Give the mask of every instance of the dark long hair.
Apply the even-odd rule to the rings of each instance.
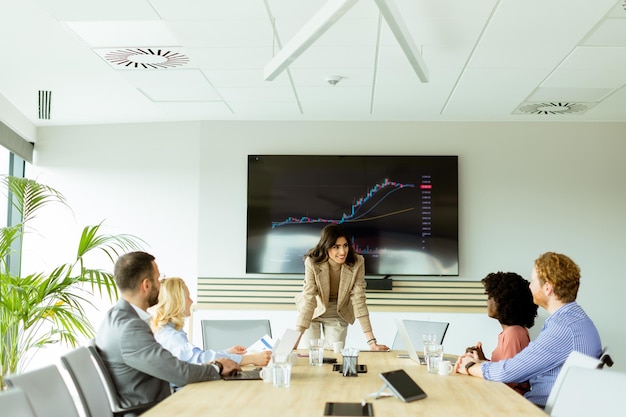
[[[356,260],[356,251],[355,251],[351,240],[349,236],[342,227],[337,224],[328,224],[322,231],[320,239],[315,247],[309,250],[304,257],[305,260],[309,256],[316,264],[328,260],[328,250],[334,246],[340,237],[344,237],[348,243],[348,253],[346,257],[346,264],[352,266],[355,264]]]

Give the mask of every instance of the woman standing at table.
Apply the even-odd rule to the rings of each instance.
[[[305,334],[305,339],[320,339],[322,330],[326,341],[330,346],[336,341],[345,342],[348,324],[353,324],[358,319],[370,350],[377,351],[385,351],[390,349],[385,345],[379,344],[373,333],[366,301],[364,271],[364,258],[355,251],[347,233],[338,224],[329,224],[323,229],[319,242],[304,256],[305,276],[303,290],[296,298],[296,306],[299,313],[295,329]]]
[[[183,329],[185,318],[191,316],[191,306],[193,302],[190,296],[189,290],[182,278],[173,277],[162,279],[157,303],[153,308],[153,315],[151,324],[156,340],[166,349],[179,359],[191,363],[208,363],[213,361],[217,358],[228,358],[241,365],[253,364],[263,366],[269,363],[271,352],[265,351],[246,355],[246,347],[237,345],[223,351],[203,350],[189,342],[187,335]]]

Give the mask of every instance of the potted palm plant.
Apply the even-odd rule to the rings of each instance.
[[[10,265],[11,255],[21,253],[23,236],[29,231],[29,224],[40,210],[52,203],[59,203],[69,208],[65,197],[53,188],[29,179],[7,176],[2,176],[0,182],[7,192],[11,204],[21,221],[0,229],[0,390],[4,385],[4,376],[22,371],[25,356],[32,357],[37,349],[55,343],[62,343],[75,348],[81,339],[93,337],[94,329],[88,318],[86,307],[91,306],[96,291],[101,296],[105,294],[112,300],[117,298],[117,289],[111,273],[104,270],[87,267],[87,255],[97,253],[106,255],[112,264],[119,255],[130,250],[139,250],[143,240],[131,235],[107,235],[100,232],[101,224],[84,227],[79,240],[76,258],[49,271],[23,275],[20,265]]]

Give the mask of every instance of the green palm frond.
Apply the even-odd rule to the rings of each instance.
[[[117,297],[117,290],[112,273],[104,270],[91,268],[86,265],[86,257],[95,252],[104,253],[112,265],[120,255],[129,251],[140,250],[144,241],[134,236],[125,234],[109,235],[100,233],[102,224],[84,227],[79,241],[75,261],[58,266],[48,273],[42,272],[24,276],[19,273],[12,275],[7,268],[14,242],[23,238],[27,223],[35,217],[37,212],[51,203],[60,203],[67,206],[66,197],[52,188],[28,179],[4,176],[0,176],[0,183],[5,185],[11,195],[14,208],[23,215],[22,223],[10,227],[0,228],[0,388],[2,390],[4,375],[19,371],[33,355],[36,349],[60,342],[74,348],[82,337],[93,338],[94,330],[85,308],[93,306],[90,298],[97,292],[101,297],[104,293],[111,300]]]
[[[23,217],[23,224],[34,218],[38,210],[51,203],[59,203],[65,206],[69,209],[66,198],[59,192],[53,188],[39,183],[31,179],[9,176],[2,176],[0,181],[7,187],[9,193],[16,197],[10,200],[13,206]]]
[[[144,241],[134,236],[125,234],[113,235],[98,235],[102,223],[94,226],[88,226],[84,228],[78,245],[77,260],[83,257],[89,252],[93,250],[99,250],[106,254],[109,259],[113,262],[122,254],[128,251],[140,250],[141,246],[139,242],[145,244]]]
[[[0,271],[3,272],[7,271],[7,266],[8,256],[11,255],[13,243],[19,239],[22,235],[22,223],[14,226],[6,227],[0,229]]]

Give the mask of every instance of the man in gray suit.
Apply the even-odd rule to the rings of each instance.
[[[157,303],[160,286],[160,272],[153,256],[144,252],[132,252],[121,256],[115,264],[114,277],[121,296],[120,300],[107,314],[101,325],[95,340],[96,346],[111,375],[118,392],[122,406],[129,407],[158,402],[170,395],[170,383],[181,387],[189,383],[208,380],[215,380],[240,369],[236,362],[222,358],[208,364],[191,364],[178,359],[160,345],[155,339],[149,325],[150,314],[146,310]]]

